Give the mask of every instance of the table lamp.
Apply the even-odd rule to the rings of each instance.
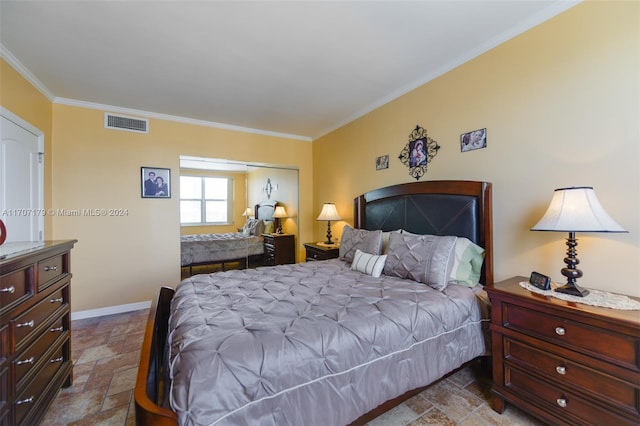
[[[578,286],[576,280],[584,275],[576,266],[579,262],[576,251],[577,241],[575,237],[575,232],[627,232],[609,216],[599,202],[592,187],[568,187],[555,190],[550,204],[545,214],[536,225],[531,228],[532,231],[545,231],[568,232],[567,245],[567,256],[563,262],[568,266],[560,271],[567,279],[567,284],[556,289],[555,291],[580,297],[588,295],[589,291]]]
[[[320,214],[317,219],[319,221],[327,221],[327,241],[324,242],[324,244],[328,245],[332,245],[335,243],[331,239],[331,233],[330,222],[333,221],[342,220],[336,209],[335,204],[331,203],[325,203]]]
[[[245,211],[242,214],[243,217],[253,217],[254,215],[253,209],[252,209],[249,207],[247,207]]]
[[[283,234],[282,225],[282,219],[288,217],[285,208],[282,206],[277,206],[274,212],[273,217],[276,221],[276,227],[277,229],[276,234]]]

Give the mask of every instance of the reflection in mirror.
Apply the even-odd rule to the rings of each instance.
[[[181,257],[182,277],[231,269],[248,268],[274,263],[274,257],[283,263],[295,263],[296,244],[299,227],[298,168],[279,165],[250,163],[208,158],[180,156],[180,193]],[[277,205],[286,208],[287,217],[280,219],[283,234],[270,237],[266,245],[262,234],[276,234],[273,215]]]

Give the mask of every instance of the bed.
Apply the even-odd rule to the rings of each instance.
[[[441,245],[466,239],[484,249],[484,261],[478,275],[481,285],[493,284],[491,183],[466,181],[432,181],[397,185],[372,191],[354,198],[354,227],[344,228],[340,259],[201,275],[182,281],[175,289],[161,288],[156,307],[150,314],[142,350],[135,392],[137,425],[245,424],[316,424],[329,425],[362,424],[424,389],[429,384],[486,352],[484,329],[488,319],[482,305],[481,286],[447,285],[441,290],[419,281],[425,277],[393,275],[395,266],[379,276],[353,269],[363,257],[376,262],[386,256],[384,266],[399,264],[422,249],[406,244],[429,240]],[[379,235],[388,236],[386,254],[362,253],[372,241],[381,246]],[[356,247],[353,262],[346,257]],[[397,248],[406,246],[405,255]],[[436,261],[428,267],[439,268]]]
[[[248,267],[250,263],[261,264],[264,253],[264,247],[262,235],[265,229],[261,222],[273,224],[273,214],[278,202],[273,200],[266,200],[254,205],[255,219],[247,218],[247,222],[241,231],[233,233],[195,234],[181,236],[181,268],[189,268],[189,275],[192,275],[194,266],[202,265],[221,264],[224,271],[226,264],[239,262],[242,267]]]

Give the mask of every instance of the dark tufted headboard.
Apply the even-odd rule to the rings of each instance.
[[[403,229],[416,234],[449,235],[468,238],[486,250],[481,282],[486,285],[493,285],[492,204],[491,183],[472,181],[426,181],[396,185],[370,191],[354,199],[354,227],[364,229],[389,231]]]

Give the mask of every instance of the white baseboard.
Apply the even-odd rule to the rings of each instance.
[[[71,312],[71,320],[77,320],[102,316],[122,313],[140,310],[147,309],[151,307],[151,301],[141,302],[114,306],[83,311]]]

